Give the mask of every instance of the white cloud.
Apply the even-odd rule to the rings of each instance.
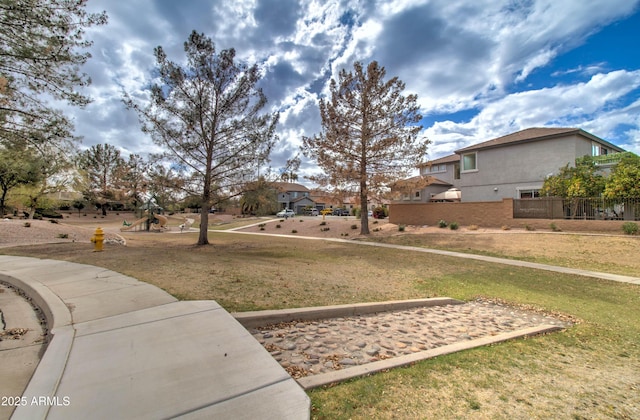
[[[317,103],[319,95],[327,94],[327,83],[343,67],[351,69],[354,61],[378,60],[390,77],[397,76],[406,83],[408,93],[417,93],[425,115],[477,109],[476,116],[467,122],[437,121],[424,132],[434,141],[430,153],[434,158],[472,142],[485,140],[523,128],[548,124],[578,125],[604,138],[616,134],[639,151],[637,106],[638,88],[638,69],[614,69],[605,62],[575,62],[570,67],[547,72],[563,79],[562,86],[550,78],[544,88],[527,88],[530,78],[542,69],[550,70],[556,58],[587,41],[589,36],[604,27],[631,14],[638,8],[639,0],[476,0],[472,1],[416,0],[363,2],[356,0],[302,0],[289,2],[261,0],[190,2],[150,1],[120,2],[93,0],[87,4],[91,11],[107,10],[110,24],[87,31],[88,38],[95,40],[93,56],[85,68],[95,82],[87,91],[97,100],[85,110],[68,110],[75,116],[79,133],[85,136],[85,145],[111,141],[124,149],[142,154],[154,147],[149,138],[141,133],[135,117],[120,101],[121,89],[143,98],[154,65],[153,48],[161,44],[174,61],[184,58],[182,44],[193,28],[212,37],[218,49],[235,47],[238,57],[259,63],[265,70],[263,87],[269,98],[269,108],[283,110],[278,131],[281,141],[273,158],[275,167],[295,151],[303,135],[311,136],[321,128]],[[310,165],[300,171],[314,171]]]

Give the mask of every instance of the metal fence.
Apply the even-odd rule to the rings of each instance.
[[[640,198],[613,199],[593,198],[576,198],[544,197],[543,198],[517,199],[513,200],[513,218],[555,219],[584,220],[622,220],[635,221],[640,220]]]

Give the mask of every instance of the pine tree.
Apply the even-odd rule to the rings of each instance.
[[[73,125],[60,111],[51,107],[51,99],[65,101],[71,105],[84,106],[90,99],[77,91],[78,87],[86,86],[90,81],[86,74],[80,73],[80,67],[91,56],[86,50],[92,43],[83,39],[85,28],[106,23],[106,13],[88,14],[85,9],[87,0],[0,0],[0,143],[17,142],[36,144],[72,139]]]
[[[154,141],[168,151],[164,156],[184,169],[186,194],[199,195],[201,206],[199,245],[208,244],[208,217],[209,209],[228,197],[242,194],[248,182],[247,175],[254,172],[267,160],[275,139],[275,128],[279,114],[260,114],[267,101],[257,85],[262,75],[256,65],[249,66],[235,60],[235,49],[227,49],[216,53],[214,42],[203,34],[193,31],[183,46],[188,60],[184,67],[169,60],[163,48],[159,46],[155,50],[160,83],[152,86],[150,103],[143,107],[129,96],[125,96],[125,103],[137,111],[145,132],[149,133]]]
[[[303,150],[308,157],[314,157],[326,175],[313,178],[322,185],[331,185],[340,190],[358,190],[361,208],[361,234],[369,234],[367,207],[369,194],[381,193],[393,182],[408,175],[424,159],[429,141],[418,136],[423,127],[418,125],[421,119],[416,95],[403,96],[404,83],[396,77],[384,82],[386,70],[373,60],[365,70],[359,61],[354,64],[355,74],[343,69],[339,74],[339,80],[332,79],[330,86],[330,101],[320,100],[320,110],[323,131],[313,137],[303,137]]]

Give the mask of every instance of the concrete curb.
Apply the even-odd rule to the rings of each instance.
[[[303,389],[307,390],[347,380],[352,378],[364,376],[374,373],[393,368],[404,366],[424,360],[457,352],[510,340],[558,331],[563,329],[561,327],[546,325],[542,325],[517,331],[455,343],[437,348],[365,364],[327,373],[304,377],[296,380]]]
[[[246,328],[251,328],[284,322],[311,320],[352,316],[381,312],[397,311],[421,307],[426,307],[463,304],[464,302],[450,298],[444,297],[441,298],[416,299],[354,304],[337,305],[277,310],[255,311],[236,313],[231,314],[235,318]]]
[[[0,279],[23,291],[43,312],[47,321],[50,337],[40,361],[22,396],[29,402],[42,396],[55,395],[63,375],[75,337],[75,330],[72,325],[72,317],[69,309],[60,298],[41,282],[33,279],[26,280],[5,274],[0,274]],[[21,419],[46,418],[50,407],[46,405],[17,406],[11,418],[17,420]]]

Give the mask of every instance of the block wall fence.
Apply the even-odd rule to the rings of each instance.
[[[397,225],[436,226],[441,219],[449,223],[455,221],[462,227],[476,225],[480,228],[501,228],[505,226],[512,228],[523,228],[528,227],[536,229],[549,229],[552,222],[558,229],[565,231],[612,232],[621,233],[624,221],[596,220],[535,219],[513,219],[513,199],[508,198],[501,201],[483,202],[435,203],[394,203],[389,205],[389,222]]]

